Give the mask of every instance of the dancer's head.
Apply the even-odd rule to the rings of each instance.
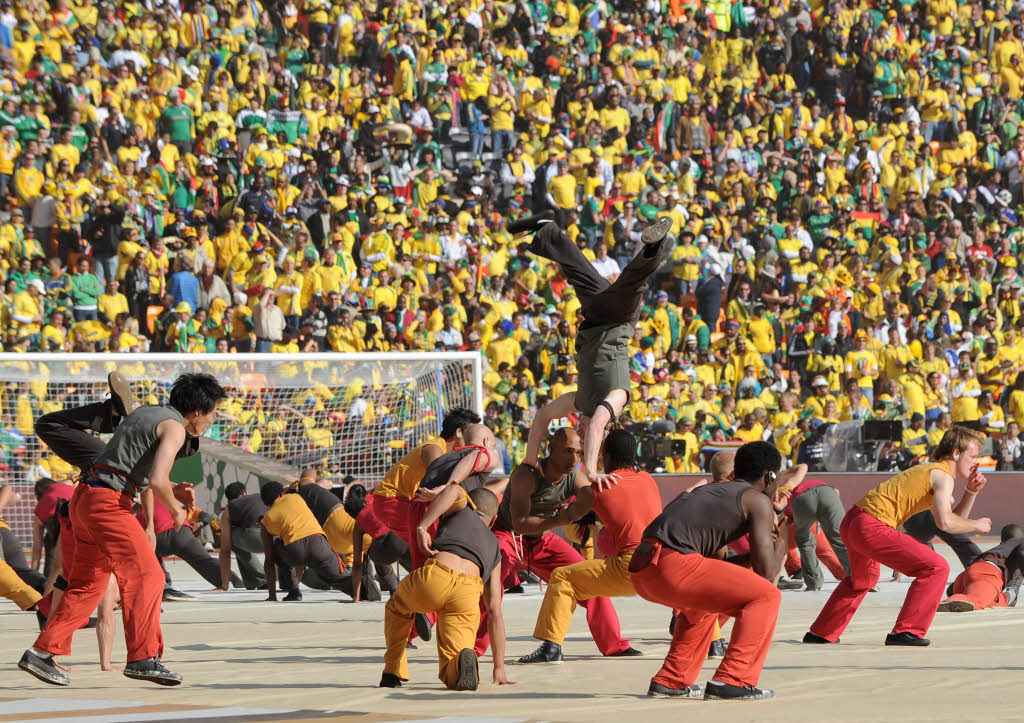
[[[778,474],[781,469],[782,458],[777,448],[767,442],[759,441],[745,443],[736,451],[734,463],[734,474],[737,479],[745,480],[755,487],[763,490],[766,495],[773,498],[778,488]]]
[[[955,478],[964,479],[969,477],[973,468],[977,465],[978,456],[985,438],[981,433],[963,426],[952,426],[943,436],[933,453],[933,460],[948,462]]]

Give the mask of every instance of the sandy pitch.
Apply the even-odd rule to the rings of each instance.
[[[733,721],[1019,721],[1023,715],[1013,693],[1021,679],[1020,642],[1024,637],[1024,609],[1002,609],[963,614],[939,613],[929,635],[933,646],[923,649],[885,648],[882,644],[907,590],[907,582],[882,584],[880,593],[870,594],[838,646],[802,646],[799,641],[836,583],[830,581],[822,592],[787,591],[761,683],[776,690],[775,701],[731,703],[646,698],[646,690],[667,649],[668,610],[636,598],[615,600],[624,633],[646,656],[627,659],[602,659],[590,638],[582,611],[577,611],[565,647],[566,663],[554,666],[508,666],[516,686],[497,688],[487,684],[474,694],[448,692],[439,685],[433,643],[410,652],[411,683],[395,692],[376,688],[383,665],[383,603],[338,603],[341,594],[306,591],[303,603],[262,603],[265,593],[207,592],[208,586],[180,561],[169,566],[177,588],[201,596],[196,602],[164,604],[163,629],[169,648],[164,660],[187,680],[182,688],[162,689],[99,670],[93,630],[76,634],[71,688],[59,689],[41,684],[15,668],[20,652],[35,639],[35,618],[0,600],[0,688],[7,697],[108,699],[199,704],[356,711],[411,719],[449,716],[566,721],[633,721],[704,720],[726,723]],[[528,594],[507,596],[504,607],[511,659],[534,649],[531,634],[541,599],[536,587],[528,587]],[[124,663],[123,637],[119,629],[114,661]],[[490,656],[481,661],[482,679],[490,683]],[[706,663],[701,682],[709,678],[717,662]],[[961,567],[942,546],[955,576]]]

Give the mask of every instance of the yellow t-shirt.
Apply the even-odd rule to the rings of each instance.
[[[334,551],[343,558],[347,567],[351,567],[354,559],[353,540],[353,533],[356,521],[340,506],[333,511],[324,524],[323,529]],[[363,539],[363,549],[364,555],[372,542],[372,538],[364,532]]]
[[[268,510],[264,516],[262,522],[264,529],[270,534],[281,539],[285,545],[323,532],[315,517],[303,499],[298,494],[283,494]]]
[[[895,529],[899,527],[910,517],[931,507],[933,500],[933,493],[929,474],[934,470],[940,470],[951,473],[948,463],[944,462],[917,465],[904,471],[886,481],[867,493],[856,505],[869,514]]]
[[[381,483],[374,491],[375,495],[385,497],[402,497],[408,499],[412,499],[426,471],[426,466],[422,460],[421,453],[424,447],[430,445],[438,446],[444,453],[449,451],[445,441],[441,436],[428,440],[415,448],[407,454],[397,463],[389,469]]]

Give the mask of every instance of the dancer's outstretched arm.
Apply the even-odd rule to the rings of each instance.
[[[536,468],[539,464],[538,458],[541,441],[546,435],[549,425],[552,420],[568,416],[576,411],[575,402],[575,392],[570,392],[559,397],[538,410],[530,427],[524,463]]]

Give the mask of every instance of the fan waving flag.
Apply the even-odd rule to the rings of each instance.
[[[669,101],[664,106],[657,118],[654,130],[654,147],[658,153],[664,153],[668,145],[668,132],[671,127],[672,117],[675,110],[675,101]]]

